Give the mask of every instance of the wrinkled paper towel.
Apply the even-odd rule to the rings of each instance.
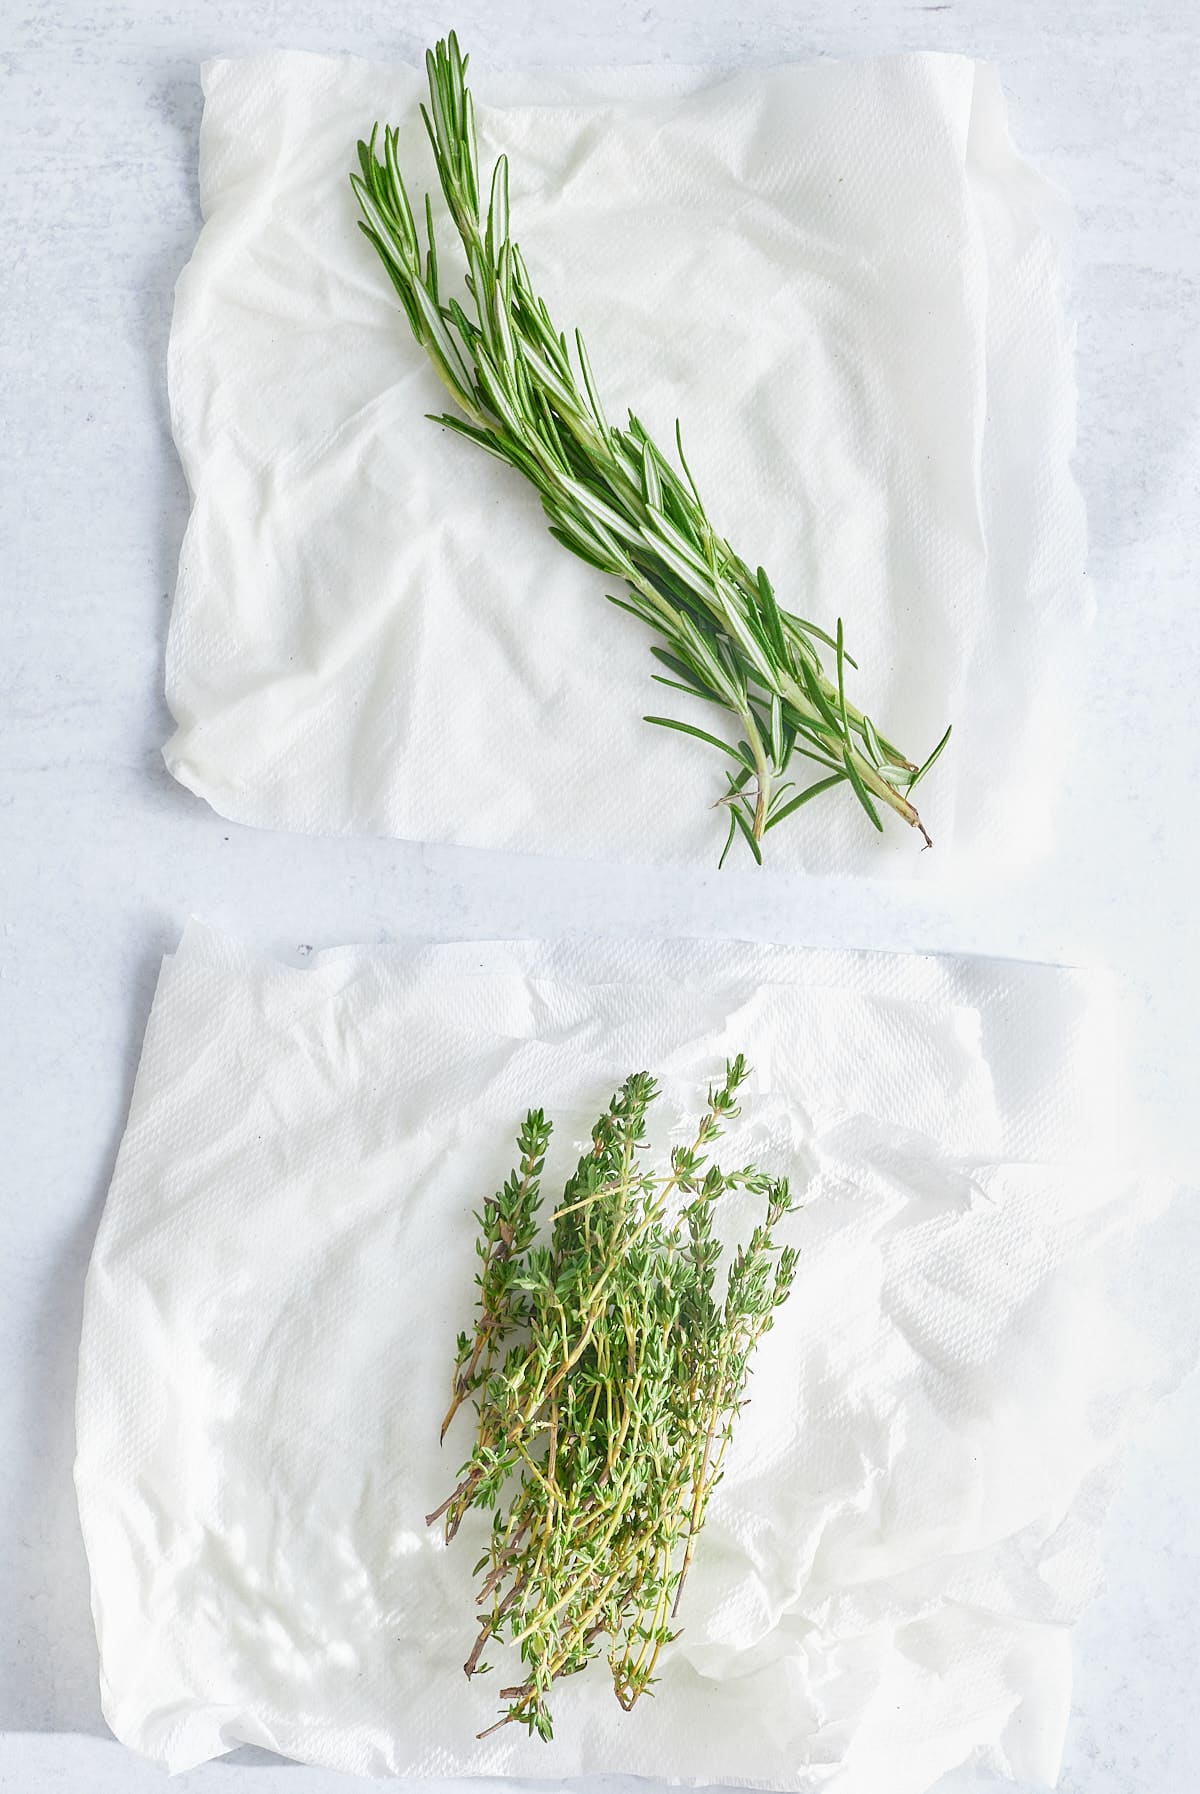
[[[162,970],[129,1119],[87,1283],[79,1388],[77,1485],[93,1584],[105,1713],[118,1738],[177,1771],[248,1741],[322,1766],[376,1774],[635,1772],[660,1778],[869,1794],[914,1794],[968,1756],[1020,1778],[1054,1775],[1070,1702],[1069,1627],[1095,1586],[1098,1535],[1117,1442],[1179,1365],[1121,1309],[1109,1262],[1159,1196],[1133,1197],[1117,1166],[1107,986],[1050,968],[717,944],[538,943],[342,949],[290,968],[193,923]],[[469,1521],[452,1549],[422,1525],[467,1453],[468,1422],[437,1448],[456,1336],[473,1307],[473,1210],[507,1173],[520,1114],[541,1103],[558,1123],[546,1180],[564,1176],[613,1085],[639,1065],[661,1076],[664,1139],[685,1128],[723,1056],[742,1048],[755,1066],[731,1151],[791,1174],[806,1204],[792,1225],[803,1256],[795,1292],[757,1357],[752,1390],[688,1585],[683,1635],[667,1655],[657,1697],[622,1715],[600,1664],[558,1689],[551,1747],[510,1727],[479,1744],[502,1678],[461,1675],[473,1632],[471,1567],[487,1521]]]
[[[908,55],[860,62],[748,70],[475,71],[484,160],[510,152],[514,233],[561,329],[582,327],[612,416],[632,406],[666,445],[679,416],[689,460],[721,530],[775,579],[782,603],[830,628],[840,614],[859,666],[852,693],[913,757],[925,756],[951,721],[955,737],[922,793],[936,855],[897,821],[882,842],[844,792],[802,811],[772,839],[771,863],[786,869],[913,874],[1016,862],[1046,846],[1064,704],[1087,619],[1082,508],[1067,465],[1074,441],[1074,384],[1062,272],[1063,201],[1013,150],[995,71],[954,56]],[[402,166],[422,185],[435,177],[417,111],[424,77],[411,67],[272,53],[207,65],[200,165],[204,229],[179,285],[168,363],[174,432],[195,500],[179,571],[167,658],[167,697],[178,726],[165,751],[171,772],[228,818],[280,830],[354,832],[611,860],[711,864],[723,838],[720,755],[640,719],[663,709],[713,728],[713,710],[653,684],[648,630],[604,601],[605,582],[549,539],[537,499],[516,474],[423,418],[446,404],[371,248],[357,231],[347,171],[376,118],[400,125]]]

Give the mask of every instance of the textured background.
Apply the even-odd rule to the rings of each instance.
[[[1000,0],[909,7],[876,0],[820,9],[809,0],[460,1],[450,16],[422,6],[306,0],[152,6],[136,0],[5,1],[0,13],[0,1172],[4,1228],[0,1294],[0,1788],[120,1794],[161,1784],[107,1738],[98,1710],[85,1574],[70,1489],[71,1403],[82,1277],[122,1122],[157,964],[191,910],[283,951],[352,939],[580,931],[735,935],[808,942],[979,951],[1110,963],[1126,977],[1140,1114],[1128,1120],[1186,1169],[1196,1081],[1195,782],[1200,758],[1187,724],[1200,663],[1198,425],[1200,390],[1198,28],[1187,0]],[[672,877],[366,841],[321,842],[241,831],[210,814],[162,772],[161,646],[187,497],[167,431],[163,368],[173,282],[194,241],[199,59],[266,45],[413,57],[451,22],[487,61],[770,60],[924,47],[968,51],[1000,63],[1017,141],[1074,194],[1080,215],[1080,479],[1088,503],[1099,619],[1088,670],[1085,726],[1069,764],[1051,769],[1063,792],[1058,850],[1020,885],[956,892],[724,873]],[[1074,1794],[1190,1794],[1200,1779],[1200,1712],[1193,1697],[1200,1632],[1200,1383],[1193,1378],[1148,1427],[1109,1525],[1110,1588],[1077,1632],[1077,1708],[1062,1785]],[[176,1782],[184,1794],[316,1794],[357,1785],[245,1753]],[[1178,1218],[1180,1275],[1198,1260],[1196,1224]]]

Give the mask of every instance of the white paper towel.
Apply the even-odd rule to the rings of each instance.
[[[561,328],[582,327],[611,413],[631,405],[665,444],[679,416],[690,461],[720,529],[774,578],[783,603],[831,628],[840,614],[861,667],[853,695],[917,759],[954,723],[954,739],[922,794],[937,853],[897,822],[881,842],[850,798],[823,799],[771,837],[771,862],[783,868],[909,874],[1019,861],[1046,845],[1062,721],[1087,617],[1082,508],[1067,465],[1074,441],[1074,388],[1061,265],[1062,199],[1015,154],[995,71],[954,56],[912,56],[756,70],[474,71],[484,158],[510,153],[514,232]],[[229,818],[274,829],[381,834],[593,858],[711,864],[722,839],[720,755],[640,720],[665,708],[645,628],[603,601],[604,582],[549,539],[536,498],[515,473],[423,419],[446,402],[356,221],[347,179],[356,141],[379,118],[400,125],[402,164],[417,184],[434,178],[416,108],[424,78],[411,68],[290,53],[207,64],[200,172],[205,227],[179,286],[169,357],[173,431],[196,500],[181,558],[167,658],[167,697],[178,726],[165,751],[172,773]],[[671,692],[677,712],[712,728],[713,712]]]
[[[535,943],[337,950],[289,968],[193,924],[162,971],[123,1145],[88,1278],[79,1383],[77,1486],[92,1576],[105,1716],[123,1741],[176,1771],[248,1741],[318,1764],[365,1773],[567,1775],[602,1771],[857,1794],[914,1794],[967,1756],[1030,1780],[1054,1776],[1070,1697],[1068,1629],[1095,1585],[1099,1529],[1116,1443],[1178,1364],[1125,1317],[1107,1282],[1113,1246],[1162,1193],[1132,1197],[1109,1122],[1117,1105],[1107,985],[1048,968],[697,943]],[[737,1141],[802,1190],[800,1279],[757,1361],[751,1397],[712,1508],[658,1696],[622,1715],[599,1664],[558,1691],[551,1747],[509,1728],[478,1744],[501,1678],[462,1678],[472,1631],[472,1520],[449,1551],[422,1525],[466,1454],[466,1431],[436,1446],[456,1334],[473,1305],[473,1210],[507,1173],[520,1114],[541,1103],[558,1123],[547,1180],[565,1172],[614,1083],[641,1065],[663,1079],[663,1124],[682,1125],[723,1056],[743,1047],[755,1065]]]

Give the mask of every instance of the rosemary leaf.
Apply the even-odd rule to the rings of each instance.
[[[679,473],[634,414],[623,430],[609,424],[581,334],[574,332],[577,369],[511,235],[507,159],[500,155],[493,170],[486,213],[482,212],[473,101],[465,83],[466,63],[453,32],[426,55],[430,105],[421,107],[439,181],[462,249],[474,317],[440,294],[438,259],[427,195],[424,209],[428,242],[423,252],[397,156],[397,131],[387,127],[379,154],[379,127],[358,148],[360,171],[350,175],[366,235],[378,253],[410,326],[468,425],[439,419],[518,470],[539,490],[554,537],[594,568],[627,583],[629,599],[613,599],[648,625],[705,689],[700,695],[722,704],[754,750],[754,791],[734,807],[722,865],[735,832],[742,835],[758,863],[768,819],[781,820],[800,806],[776,807],[773,795],[794,750],[845,767],[844,776],[819,782],[808,796],[846,784],[876,829],[881,803],[930,840],[909,794],[947,744],[948,731],[920,768],[890,745],[846,695],[846,668],[856,669],[838,620],[836,637],[779,605],[771,579],[739,558],[711,523],[675,427]],[[820,648],[836,652],[835,680],[823,673]],[[726,746],[708,733],[679,724],[681,731]],[[758,727],[756,703],[766,707],[769,726]]]

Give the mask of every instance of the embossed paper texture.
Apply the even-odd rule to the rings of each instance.
[[[611,415],[632,407],[665,445],[680,419],[689,460],[716,524],[751,565],[765,565],[785,606],[831,630],[844,617],[854,696],[915,760],[953,723],[953,741],[921,793],[935,854],[894,817],[881,840],[845,790],[820,800],[770,837],[770,862],[783,868],[926,876],[1024,861],[1050,840],[1058,742],[1087,620],[1082,507],[1070,475],[1075,391],[1063,266],[1064,201],[1014,150],[996,71],[955,56],[911,55],[727,73],[672,69],[513,73],[472,66],[485,162],[510,154],[513,231],[561,329],[582,328]],[[424,419],[447,402],[356,219],[347,176],[376,119],[399,125],[401,162],[416,188],[436,180],[417,110],[424,79],[415,69],[293,53],[209,63],[199,173],[205,225],[179,287],[169,357],[173,428],[194,497],[174,602],[165,679],[176,728],[165,750],[172,773],[231,819],[275,829],[388,836],[641,863],[713,864],[723,841],[722,755],[641,721],[664,710],[710,728],[717,711],[653,683],[649,631],[605,601],[606,581],[549,538],[537,498],[516,473]],[[456,261],[439,197],[445,278]]]
[[[194,924],[162,970],[127,1128],[89,1274],[80,1365],[77,1482],[93,1587],[105,1714],[119,1739],[176,1771],[247,1742],[328,1767],[377,1775],[636,1773],[666,1779],[868,1794],[915,1794],[966,1758],[1029,1781],[1054,1777],[1070,1704],[1070,1627],[1097,1584],[1099,1536],[1119,1443],[1189,1359],[1188,1324],[1156,1313],[1154,1341],[1122,1281],[1170,1192],[1121,1168],[1108,986],[1073,973],[992,963],[696,943],[543,943],[337,950],[289,967]],[[556,1690],[552,1746],[510,1727],[481,1742],[507,1668],[468,1683],[461,1670],[475,1633],[472,1571],[488,1522],[473,1515],[449,1550],[422,1519],[451,1489],[470,1438],[465,1414],[438,1448],[456,1339],[474,1303],[474,1211],[508,1173],[520,1115],[539,1104],[556,1122],[546,1190],[569,1171],[595,1115],[626,1072],[646,1066],[663,1082],[658,1143],[682,1136],[725,1056],[743,1049],[754,1067],[729,1153],[790,1174],[804,1206],[788,1225],[802,1256],[796,1290],[762,1347],[655,1696],[623,1715],[600,1662]]]

